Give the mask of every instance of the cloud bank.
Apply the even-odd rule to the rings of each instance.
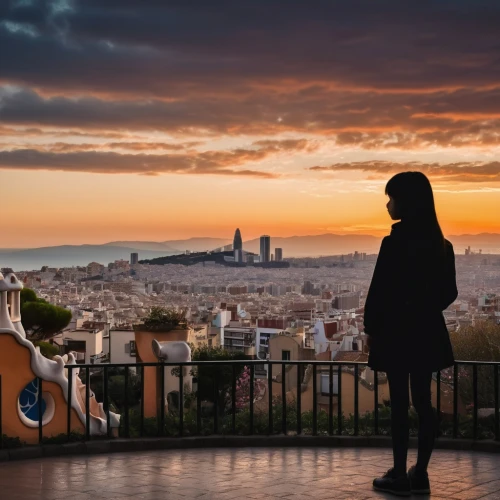
[[[273,177],[255,163],[284,151],[293,151],[303,156],[316,152],[322,140],[339,148],[371,152],[416,152],[438,148],[456,152],[494,150],[500,146],[500,3],[496,0],[472,0],[415,2],[354,0],[350,1],[292,0],[191,1],[129,0],[41,0],[37,2],[16,1],[0,3],[0,168],[29,168],[142,173],[220,173],[225,175]],[[484,165],[450,167],[441,163],[427,171],[436,177],[480,182],[498,180]],[[202,142],[231,138],[255,144],[221,151],[199,151]],[[373,174],[385,172],[379,161],[378,167],[349,168]],[[287,149],[285,140],[302,141]],[[159,133],[170,139],[157,139]],[[41,140],[57,137],[49,143]]]

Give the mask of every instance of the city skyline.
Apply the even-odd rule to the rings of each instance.
[[[103,238],[96,241],[92,238],[83,241],[69,242],[63,235],[61,243],[27,246],[17,246],[5,240],[0,247],[0,255],[14,251],[51,249],[60,248],[111,247],[115,248],[119,247],[130,248],[140,252],[141,250],[154,251],[182,251],[186,250],[195,251],[211,251],[223,246],[231,245],[234,249],[234,236],[230,237],[231,231],[217,236],[210,234],[193,236],[184,238],[169,240],[162,239],[156,240],[128,240],[124,239],[112,241],[108,238]],[[307,242],[316,238],[327,237],[347,238],[343,241],[352,246],[348,252],[355,252],[357,237],[374,238],[378,243],[390,230],[392,225],[388,224],[387,231],[375,232],[353,232],[349,233],[341,232],[328,232],[297,234],[273,235],[281,241],[294,240],[300,246],[300,241]],[[459,239],[458,245],[461,250],[473,246],[473,251],[477,251],[483,246],[486,252],[492,250],[495,254],[500,253],[500,232],[496,233],[483,232],[481,233],[467,233],[450,235],[445,233],[445,237],[449,237],[455,240]],[[241,245],[259,241],[263,235],[263,231],[257,229],[252,235],[241,240]],[[378,250],[378,246],[371,249],[373,254]]]
[[[65,2],[13,2],[0,11],[0,174],[3,206],[9,207],[9,215],[2,222],[3,245],[16,248],[71,244],[95,244],[119,240],[160,241],[201,236],[225,237],[240,225],[249,239],[268,233],[278,237],[319,233],[387,235],[391,224],[385,208],[384,184],[395,172],[412,169],[426,172],[434,186],[438,213],[445,234],[500,233],[497,209],[500,199],[500,68],[497,57],[500,4],[489,0],[462,3],[438,2],[411,5],[395,0],[385,1],[383,9],[374,2],[318,3],[317,7],[297,0],[286,2],[192,2],[176,5],[144,0],[131,19],[129,2]]]

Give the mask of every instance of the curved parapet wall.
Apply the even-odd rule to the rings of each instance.
[[[158,361],[171,362],[187,362],[191,361],[191,350],[189,346],[186,342],[178,341],[159,341],[153,338],[152,343],[152,350]]]
[[[17,437],[28,443],[38,442],[38,412],[32,409],[41,403],[43,412],[42,423],[44,436],[53,436],[67,432],[68,372],[64,364],[76,364],[74,356],[70,353],[66,360],[56,355],[53,360],[47,359],[35,348],[31,342],[21,337],[16,330],[0,328],[0,373],[2,377],[2,416],[3,432],[12,437]],[[73,378],[71,399],[72,415],[72,430],[84,432],[86,421],[85,398],[85,387],[78,376],[79,368],[71,369]],[[89,429],[91,435],[105,435],[107,431],[107,422],[102,403],[98,403],[91,391]],[[119,415],[110,412],[110,428],[119,427]],[[42,380],[42,399],[38,397],[38,377]]]
[[[26,338],[26,334],[21,322],[20,295],[23,286],[13,272],[8,272],[4,275],[0,274],[0,293],[1,297],[0,304],[0,328],[10,328],[18,332],[21,337]]]
[[[191,350],[186,342],[189,338],[190,329],[183,329],[151,332],[146,330],[141,330],[139,326],[135,331],[135,338],[139,361],[149,363],[157,363],[161,361],[169,363],[182,363],[191,361]],[[179,377],[172,375],[172,367],[166,368],[149,367],[144,367],[144,416],[149,417],[157,417],[162,404],[166,407],[169,393],[179,391]],[[192,390],[192,377],[189,369],[184,369],[184,382],[187,390]],[[164,376],[165,386],[165,401],[161,402],[161,396],[159,376]],[[160,375],[162,369],[164,373]]]
[[[14,326],[11,319],[10,314],[8,301],[11,287],[7,280],[6,280],[4,276],[0,271],[0,328],[2,328],[14,330]]]
[[[67,420],[67,380],[64,374],[64,363],[59,371],[63,375],[58,377],[50,364],[47,370],[37,362],[33,363],[32,358],[36,349],[23,343],[30,343],[21,338],[15,330],[0,329],[0,373],[2,377],[2,429],[4,434],[11,437],[18,437],[24,442],[31,444],[38,443],[38,420],[37,411],[38,397],[37,375],[47,371],[48,377],[42,377],[43,399],[46,403],[50,396],[54,402],[54,415],[47,415],[47,406],[42,418],[44,436],[53,436],[66,432]],[[72,408],[72,429],[78,432],[84,432],[84,426],[85,420],[80,419],[80,408]],[[30,406],[34,406],[34,412],[30,411]],[[54,366],[59,363],[53,360]]]
[[[154,339],[151,345],[151,349],[157,361],[169,363],[176,362],[191,362],[191,349],[187,343],[182,341],[159,341]],[[173,374],[171,366],[164,368],[163,376],[165,383],[165,399],[163,402],[167,413],[169,409],[169,395],[175,394],[179,395],[179,377]],[[192,376],[190,367],[182,367],[183,375],[184,389],[191,393],[192,390]],[[179,410],[179,408],[174,409]]]
[[[28,340],[21,322],[20,303],[20,293],[23,287],[13,272],[0,273],[0,374],[2,378],[1,404],[3,433],[11,437],[18,437],[29,444],[38,442],[39,413],[41,404],[43,435],[47,437],[65,433],[67,429],[68,383],[68,370],[65,365],[76,365],[75,359],[72,353],[63,357],[57,355],[51,360],[45,358],[35,346]],[[83,433],[86,423],[85,392],[86,388],[79,378],[79,367],[71,370],[72,375],[71,410],[72,416],[71,429]],[[90,409],[89,430],[91,435],[103,435],[107,433],[107,420],[102,403],[98,403],[91,390],[90,395]],[[116,429],[119,425],[120,416],[110,412],[110,427]],[[38,378],[42,379],[42,394],[40,395]]]

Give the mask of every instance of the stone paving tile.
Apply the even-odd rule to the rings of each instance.
[[[128,500],[132,499],[145,500],[234,500],[380,500],[393,497],[373,491],[371,484],[374,477],[381,475],[391,466],[392,451],[386,449],[278,448],[227,449],[171,450],[88,456],[62,457],[0,463],[0,500],[63,500]],[[433,496],[419,496],[423,500],[500,500],[500,473],[498,455],[469,452],[437,450],[431,463],[430,474]],[[415,462],[415,451],[410,451],[409,465]]]

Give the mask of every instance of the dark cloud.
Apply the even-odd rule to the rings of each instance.
[[[65,137],[69,136],[73,137],[79,137],[117,139],[132,139],[136,137],[127,133],[104,131],[99,130],[95,131],[83,132],[77,129],[64,130],[58,129],[44,129],[35,127],[23,128],[25,127],[17,128],[0,126],[0,137],[51,137]]]
[[[0,121],[11,126],[61,128],[66,134],[69,127],[82,134],[81,129],[94,130],[94,135],[100,130],[105,134],[122,134],[126,131],[157,130],[176,135],[201,135],[274,134],[289,131],[330,136],[340,145],[350,145],[368,149],[383,148],[415,149],[431,146],[450,146],[454,147],[499,145],[500,141],[500,89],[441,91],[426,94],[329,91],[321,87],[307,91],[284,94],[269,92],[256,93],[246,99],[226,98],[195,98],[170,101],[160,100],[117,100],[92,97],[73,98],[58,96],[43,96],[31,90],[0,91]]]
[[[0,130],[0,137],[49,135],[95,137],[126,141],[128,145],[94,145],[92,139],[79,146],[64,143],[32,147],[40,153],[80,153],[122,148],[137,152],[150,149],[175,151],[175,147],[133,136],[138,132],[162,131],[174,136],[269,135],[291,132],[329,137],[336,145],[368,149],[420,149],[434,146],[459,148],[499,146],[500,142],[500,2],[496,0],[471,0],[414,2],[358,0],[343,1],[263,0],[140,0],[43,0],[30,2],[0,1]],[[312,152],[318,145],[308,140],[300,144],[274,143],[255,143],[258,150]]]
[[[164,150],[169,151],[182,151],[203,144],[201,141],[193,141],[177,144],[173,144],[158,142],[124,142],[90,143],[70,143],[60,142],[48,144],[44,144],[35,148],[39,151],[62,152],[91,151],[121,149],[135,151]],[[26,149],[26,144],[15,148],[18,149]]]
[[[112,151],[99,151],[103,145],[75,144],[60,143],[27,149],[14,149],[0,152],[0,169],[39,170],[117,174],[135,174],[154,175],[166,173],[189,174],[211,174],[233,176],[247,176],[265,178],[276,178],[276,174],[260,170],[249,169],[248,166],[279,153],[307,148],[305,141],[269,141],[273,144],[263,144],[252,149],[239,148],[223,151],[201,151],[189,150],[175,154],[124,154]]]
[[[434,177],[444,181],[475,182],[500,182],[500,161],[486,162],[460,162],[444,164],[440,163],[404,162],[378,161],[366,161],[364,162],[337,163],[329,166],[318,166],[310,167],[309,170],[320,172],[361,171],[372,174],[381,175],[393,174],[403,171],[411,171],[415,170],[423,172],[430,177]]]
[[[255,141],[252,145],[264,148],[265,150],[278,152],[281,151],[293,151],[312,152],[318,149],[319,143],[304,139],[289,139],[287,140],[263,140]]]
[[[56,2],[45,1],[32,7],[14,8],[5,5],[0,12],[4,20],[32,27],[39,36],[29,36],[3,26],[0,30],[0,56],[3,80],[45,88],[165,96],[185,95],[191,92],[248,94],[249,90],[259,86],[320,82],[351,88],[403,89],[474,87],[499,84],[500,71],[498,27],[500,23],[500,4],[494,0],[407,2],[384,0],[379,2],[355,0],[350,1],[256,0],[228,1],[108,2],[83,0],[70,3],[74,8],[55,9]]]
[[[224,156],[231,159],[258,160],[275,153],[298,152],[312,152],[318,149],[319,145],[317,142],[304,139],[290,139],[288,140],[262,140],[251,143],[252,149],[245,149],[241,148],[227,151],[221,153],[207,151],[203,152],[193,149],[206,144],[201,141],[191,141],[174,144],[159,142],[132,142],[128,141],[95,143],[57,142],[53,143],[31,144],[22,143],[18,144],[9,144],[9,151],[30,149],[39,152],[64,153],[69,152],[100,151],[106,151],[120,149],[134,151],[149,151],[154,150],[177,151],[183,151],[190,155],[208,156],[214,154]]]

